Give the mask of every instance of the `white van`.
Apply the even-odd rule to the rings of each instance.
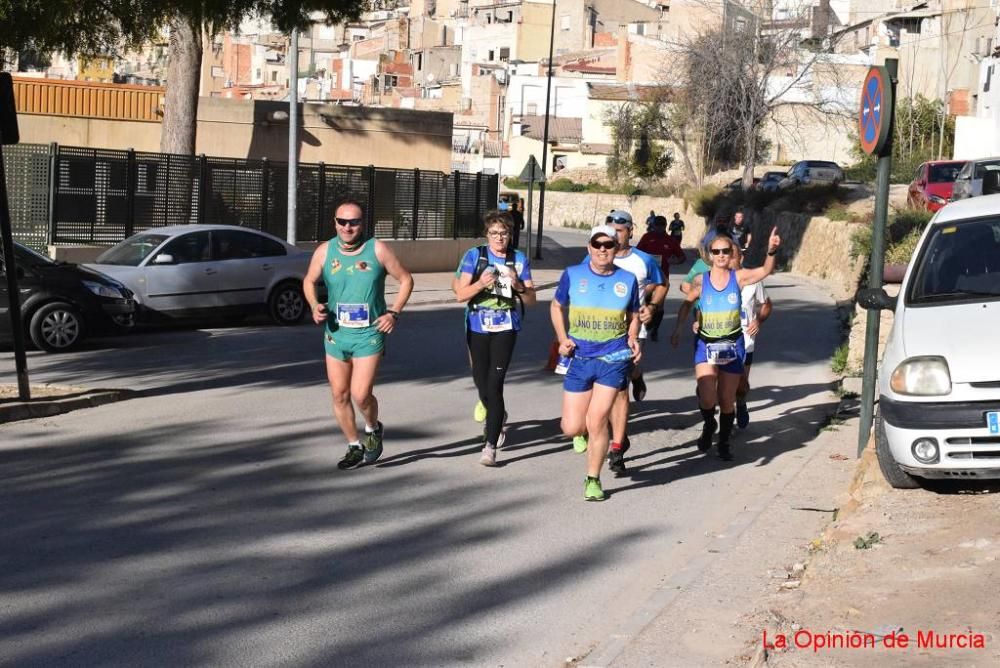
[[[1000,195],[986,195],[948,204],[933,217],[920,239],[895,301],[882,290],[861,290],[858,301],[864,308],[892,308],[896,313],[878,376],[879,408],[875,423],[876,449],[881,470],[893,488],[918,487],[919,478],[949,478],[972,479],[1000,478],[1000,339]]]

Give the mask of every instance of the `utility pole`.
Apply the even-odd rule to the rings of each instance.
[[[288,58],[289,74],[289,88],[288,179],[286,241],[292,245],[296,245],[297,221],[297,194],[298,142],[298,97],[297,90],[298,68],[298,30],[293,28],[291,32]]]
[[[547,79],[545,113],[543,136],[543,152],[541,166],[543,176],[547,174],[547,157],[549,137],[549,119],[553,70],[554,28],[556,13],[556,0],[552,0],[549,52],[547,67]],[[542,252],[543,226],[546,185],[547,179],[539,183],[539,212],[538,219],[537,240],[534,259],[542,260]]]

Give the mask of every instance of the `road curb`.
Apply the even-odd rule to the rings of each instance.
[[[9,404],[0,404],[0,424],[30,419],[49,417],[85,408],[95,407],[128,399],[137,395],[135,391],[124,389],[115,389],[103,390],[85,390],[76,396],[47,398]]]

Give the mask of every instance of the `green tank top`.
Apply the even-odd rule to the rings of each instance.
[[[328,330],[335,331],[339,329],[356,331],[364,335],[374,330],[374,321],[386,312],[386,305],[384,296],[386,271],[375,254],[375,239],[368,239],[357,254],[349,255],[342,252],[336,239],[331,239],[328,243],[327,253],[322,275],[327,290]]]

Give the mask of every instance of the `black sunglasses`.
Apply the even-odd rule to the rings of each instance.
[[[615,224],[631,226],[632,222],[629,220],[624,218],[608,216],[606,219],[606,224]]]
[[[607,241],[591,241],[590,246],[595,249],[600,249],[609,250],[615,248],[617,244],[614,240],[609,240]]]
[[[364,224],[364,219],[362,218],[347,219],[343,218],[335,218],[336,223],[342,226],[358,226]]]
[[[709,252],[713,255],[717,255],[722,254],[727,256],[732,254],[732,249],[730,246],[725,248],[711,248]]]

